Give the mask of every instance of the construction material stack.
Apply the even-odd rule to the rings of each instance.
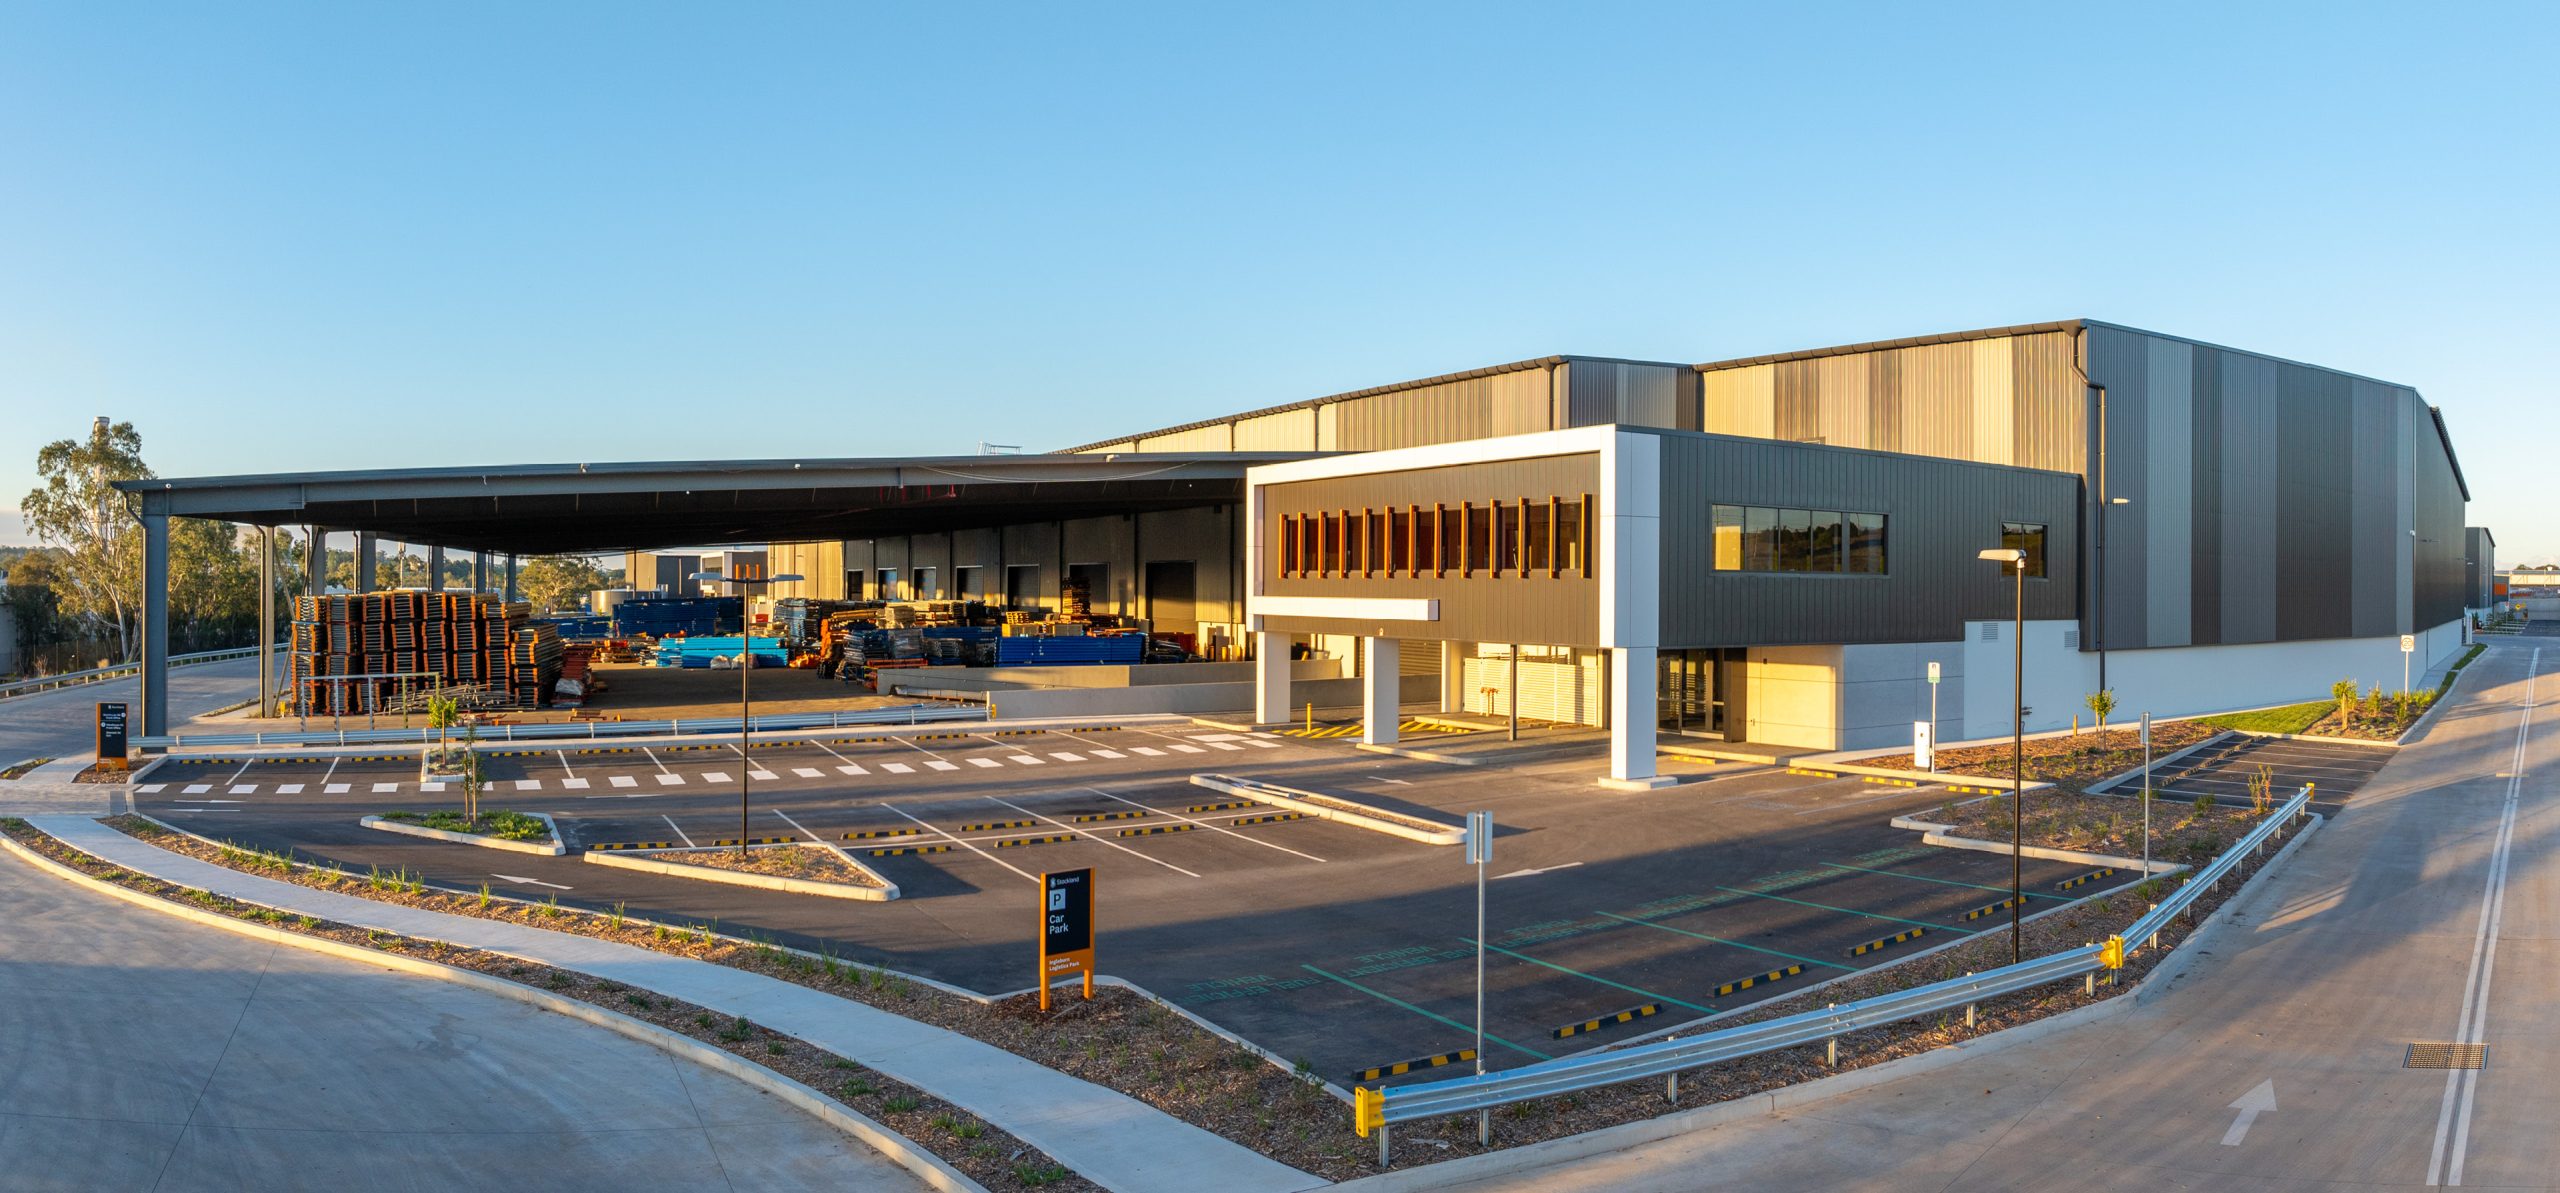
[[[743,601],[737,597],[633,597],[615,605],[612,617],[612,637],[642,637],[699,636],[738,632],[743,623]]]
[[[492,702],[484,697],[506,695],[504,656],[514,627],[524,619],[526,607],[479,594],[402,591],[297,597],[289,653],[289,692],[303,715],[346,715],[388,711],[425,693],[469,689],[475,705]]]
[[[556,627],[548,623],[533,622],[520,625],[513,630],[513,642],[508,654],[508,682],[511,693],[519,704],[525,707],[548,705],[563,668],[562,642]]]

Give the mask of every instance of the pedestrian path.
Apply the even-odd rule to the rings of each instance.
[[[80,850],[132,870],[274,908],[389,932],[493,951],[610,978],[763,1025],[844,1056],[951,1102],[1045,1151],[1067,1167],[1105,1187],[1130,1193],[1179,1193],[1213,1187],[1224,1193],[1278,1193],[1315,1188],[1327,1183],[1128,1097],[959,1034],[777,979],[588,937],[392,905],[241,873],[160,849],[86,818],[48,815],[30,823]]]

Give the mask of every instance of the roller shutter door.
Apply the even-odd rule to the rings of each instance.
[[[1604,724],[1606,701],[1602,653],[1571,648],[1524,646],[1518,668],[1520,688],[1519,715],[1524,720],[1598,726]],[[1506,647],[1485,644],[1464,659],[1463,710],[1493,716],[1506,716],[1509,710],[1508,686],[1510,663]]]

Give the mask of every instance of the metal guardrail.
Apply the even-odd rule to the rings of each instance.
[[[638,736],[735,734],[741,731],[740,718],[653,721],[549,723],[476,727],[476,740],[483,743],[543,740],[583,740]],[[371,744],[425,744],[440,731],[423,728],[298,732],[145,736],[133,738],[135,747],[156,750],[201,747],[366,745]],[[853,711],[759,716],[752,718],[751,731],[760,732],[988,720],[984,708],[931,705],[909,705]]]
[[[1354,1126],[1363,1137],[1377,1132],[1382,1165],[1388,1158],[1388,1127],[1394,1123],[1489,1110],[1496,1106],[1638,1080],[1673,1076],[1686,1069],[1826,1041],[1847,1033],[1954,1010],[1987,999],[2122,966],[2129,941],[2147,941],[2240,864],[2304,814],[2313,790],[2307,784],[2209,865],[2187,876],[2181,886],[2121,933],[2102,942],[1962,977],[1785,1017],[1489,1073],[1393,1088],[1355,1090]]]
[[[0,685],[0,699],[111,679],[141,672],[142,663],[134,662]],[[169,665],[173,667],[257,657],[256,646],[169,656]],[[285,653],[286,647],[277,646],[273,653]]]

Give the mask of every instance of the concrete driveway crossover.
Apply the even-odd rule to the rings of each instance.
[[[10,858],[0,858],[0,1128],[0,1184],[12,1190],[880,1189],[921,1189],[912,1175],[856,1141],[753,1088],[598,1028],[460,986],[377,970],[166,918],[67,885]]]
[[[1528,1172],[1500,1172],[1499,1155],[1447,1165],[1449,1187],[1531,1190],[1854,1189],[2275,1189],[2560,1188],[2559,1090],[2546,1046],[2560,1031],[2560,1007],[2547,993],[2560,978],[2560,739],[2536,723],[2560,692],[2560,646],[2503,643],[2472,664],[2449,708],[2236,909],[2234,920],[2164,975],[2169,984],[2128,1014],[1792,1110]],[[2485,1043],[2485,1067],[2452,1070],[2411,1065],[2412,1043]]]

